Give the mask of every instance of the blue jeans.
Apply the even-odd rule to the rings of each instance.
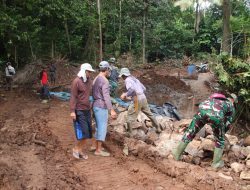
[[[108,119],[108,109],[105,109],[97,107],[93,107],[94,115],[95,115],[96,127],[95,137],[97,141],[105,141],[107,131]]]

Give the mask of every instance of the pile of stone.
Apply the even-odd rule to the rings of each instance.
[[[142,113],[141,113],[138,118],[136,123],[133,124],[133,131],[131,137],[153,145],[152,150],[157,151],[161,157],[168,157],[173,149],[177,146],[178,143],[181,139],[184,131],[191,121],[191,119],[184,119],[180,121],[175,121],[171,118],[160,116],[155,117],[163,130],[161,134],[157,134],[155,129],[149,119]],[[225,162],[225,166],[230,172],[234,172],[235,174],[240,176],[241,179],[246,180],[250,180],[250,136],[244,139],[240,139],[233,135],[226,134],[226,139],[224,152],[223,159]],[[214,138],[212,129],[209,125],[205,125],[196,136],[194,140],[186,147],[185,153],[183,157],[184,161],[186,161],[198,165],[205,166],[207,165],[203,163],[210,162],[206,164],[209,166],[213,156],[214,144]],[[120,114],[117,120],[112,121],[111,124],[116,132],[123,134],[127,133],[124,125],[127,112],[125,111]]]

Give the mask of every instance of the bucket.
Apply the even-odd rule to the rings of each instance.
[[[196,66],[194,64],[190,64],[187,69],[188,73],[188,75],[193,75],[196,71]]]

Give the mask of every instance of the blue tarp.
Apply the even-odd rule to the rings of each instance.
[[[159,106],[151,104],[149,104],[150,110],[154,113],[152,114],[159,115],[167,116],[173,118],[176,117],[179,121],[180,119],[180,117],[177,111],[177,108],[171,104],[170,103],[166,103],[162,105],[164,106]],[[66,92],[50,92],[50,95],[54,96],[60,99],[60,100],[67,101],[70,99],[70,93]],[[115,98],[116,102],[120,105],[119,106],[127,108],[131,103],[131,100],[130,102],[126,102],[122,100],[119,98]],[[93,98],[91,95],[89,98],[90,102],[93,102]]]
[[[53,96],[54,96],[60,99],[60,100],[67,101],[70,99],[70,93],[64,92],[50,92],[50,95]]]
[[[70,99],[70,93],[66,92],[50,92],[50,95],[54,96],[60,99],[60,100],[67,101]],[[119,98],[115,98],[115,99],[119,105],[119,106],[124,107],[128,107],[130,104],[130,102],[125,102],[123,101]],[[93,102],[93,98],[91,95],[89,98],[90,102]]]

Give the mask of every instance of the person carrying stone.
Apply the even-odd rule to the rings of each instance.
[[[183,136],[181,141],[178,145],[172,152],[172,154],[175,160],[179,160],[182,154],[189,143],[193,140],[195,136],[205,124],[210,124],[212,128],[215,139],[215,147],[214,152],[213,161],[211,166],[216,169],[216,168],[220,168],[224,166],[224,162],[222,160],[225,138],[225,133],[230,129],[233,119],[235,112],[234,103],[237,103],[237,97],[234,93],[228,98],[225,97],[225,95],[218,93],[214,93],[206,100],[200,103],[198,112],[194,115],[193,119],[189,126],[186,130]]]
[[[135,122],[137,118],[140,111],[141,111],[152,121],[153,125],[156,129],[157,134],[158,133],[162,132],[159,125],[150,109],[148,104],[147,99],[144,93],[145,93],[146,89],[142,83],[136,78],[130,74],[130,72],[128,68],[122,68],[119,77],[123,77],[122,78],[125,82],[125,87],[126,85],[127,92],[123,93],[120,98],[123,100],[132,98],[133,102],[134,103],[131,103],[128,109],[127,116],[127,120],[125,124],[129,133],[131,135],[133,122]]]
[[[73,149],[73,156],[78,159],[88,159],[88,155],[83,152],[83,148],[86,143],[87,139],[93,138],[92,137],[92,131],[91,122],[92,124],[91,115],[91,104],[89,100],[89,97],[91,93],[92,87],[92,81],[90,78],[92,72],[94,72],[93,68],[92,67],[89,63],[84,63],[83,65],[82,63],[80,70],[77,75],[77,76],[73,81],[71,87],[70,107],[71,113],[70,115],[74,122],[74,128],[77,141],[76,145]]]
[[[15,75],[15,71],[14,67],[12,67],[10,62],[9,62],[6,64],[5,71],[6,87],[6,90],[11,90],[12,88],[13,76]]]

